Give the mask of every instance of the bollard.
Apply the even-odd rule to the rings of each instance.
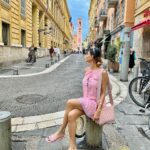
[[[137,65],[134,66],[134,71],[133,78],[134,78],[138,77],[139,71],[139,66]],[[137,84],[136,82],[133,86],[133,89],[136,93],[137,89]]]
[[[49,64],[45,64],[45,68],[49,68]]]
[[[57,60],[55,60],[55,63],[57,63]]]
[[[14,69],[13,71],[13,75],[19,75],[19,73],[18,69]]]
[[[9,112],[4,111],[0,111],[0,150],[11,150],[11,113]]]
[[[100,126],[91,120],[92,119],[87,118],[86,131],[86,142],[89,147],[96,148],[102,148],[102,128],[104,127]]]
[[[55,64],[53,63],[55,62],[51,61],[51,65]]]

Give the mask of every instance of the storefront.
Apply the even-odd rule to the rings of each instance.
[[[134,32],[134,49],[136,52],[137,58],[141,57],[142,58],[146,59],[150,59],[150,10],[147,10],[142,13],[143,14],[138,15],[135,19],[135,24],[132,28],[132,32]]]

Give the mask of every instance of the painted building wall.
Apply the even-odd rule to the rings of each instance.
[[[150,26],[145,26],[147,27],[141,28],[139,29],[134,31],[134,38],[133,47],[136,52],[137,58],[141,57],[146,59],[150,59]],[[145,10],[149,10],[150,12],[150,1],[148,0],[136,0],[135,9],[135,21],[134,25],[136,25],[145,20],[149,18],[150,20],[150,16],[148,17],[144,17],[144,12]]]
[[[48,48],[52,45],[58,47],[62,50],[67,47],[68,48],[72,46],[69,44],[72,39],[70,23],[69,21],[70,17],[70,13],[67,5],[67,1],[65,0],[59,1],[53,0],[49,0],[47,5],[47,0],[28,0],[24,1],[25,3],[25,14],[22,14],[21,4],[21,0],[12,0],[8,3],[1,0],[0,3],[0,54],[1,52],[0,59],[0,64],[3,64],[9,61],[12,62],[19,60],[25,59],[26,56],[27,58],[28,47],[29,47],[33,44],[40,49],[38,51],[39,57],[42,57],[48,54],[47,48]],[[3,33],[3,27],[4,23],[9,25],[9,42],[6,46],[5,44],[2,37]],[[21,34],[21,30],[25,31],[25,45],[22,45]],[[66,41],[68,42],[63,42]]]

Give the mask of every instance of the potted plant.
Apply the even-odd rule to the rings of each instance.
[[[108,65],[108,70],[111,72],[118,72],[119,70],[119,64],[116,60],[117,52],[117,48],[113,43],[111,46],[111,43],[108,47],[107,52],[107,59],[109,60]]]

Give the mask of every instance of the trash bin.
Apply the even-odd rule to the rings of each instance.
[[[9,112],[4,111],[0,111],[0,150],[11,150],[11,113]]]

